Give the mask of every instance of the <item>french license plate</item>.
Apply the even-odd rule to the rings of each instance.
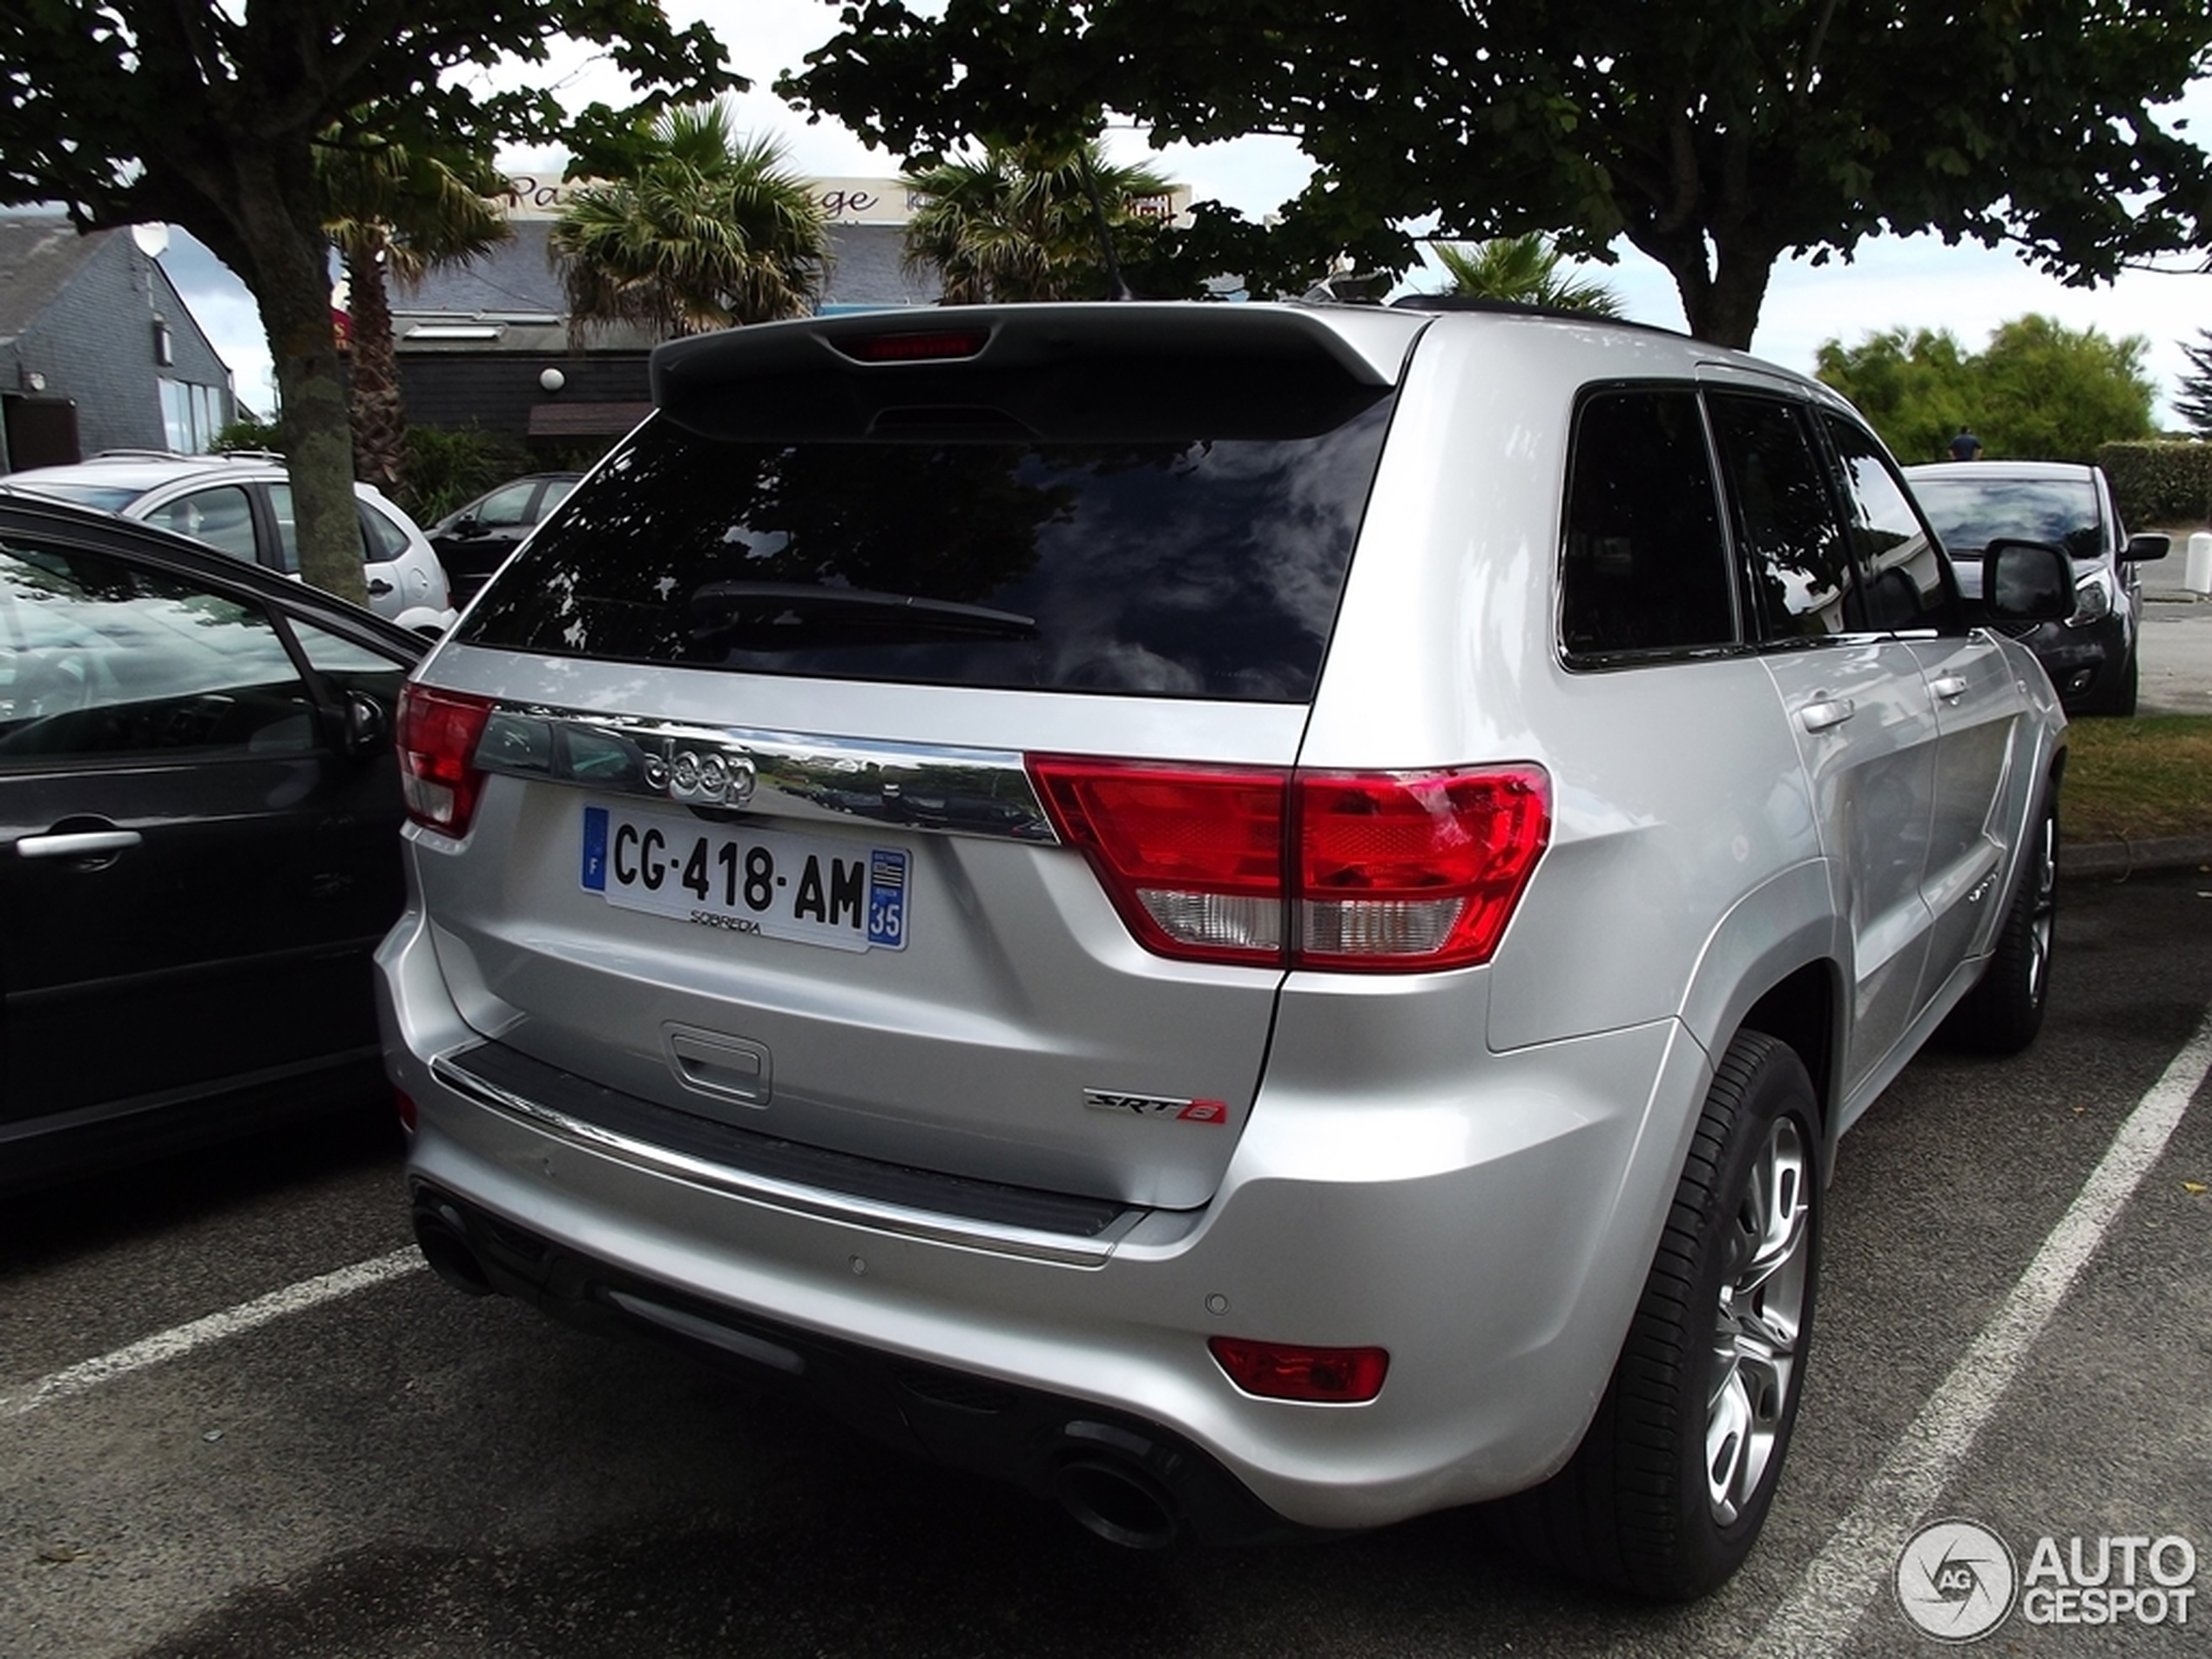
[[[581,885],[614,905],[745,934],[857,951],[906,948],[908,852],[744,826],[723,828],[685,816],[587,806],[582,835]]]

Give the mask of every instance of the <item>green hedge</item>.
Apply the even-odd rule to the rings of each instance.
[[[2161,441],[2109,442],[2100,446],[2096,459],[2113,482],[2123,519],[2132,526],[2195,524],[2212,521],[2212,442]]]

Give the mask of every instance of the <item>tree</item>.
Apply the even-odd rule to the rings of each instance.
[[[335,135],[315,152],[327,211],[326,227],[342,260],[348,287],[350,380],[354,475],[394,494],[405,494],[408,451],[405,415],[399,388],[387,279],[414,287],[435,266],[468,261],[513,235],[511,227],[493,199],[504,192],[505,182],[488,155],[434,154],[365,134],[348,138]]]
[[[677,31],[655,0],[418,0],[402,8],[378,0],[239,0],[219,6],[152,0],[39,0],[0,10],[0,203],[60,202],[81,230],[164,219],[187,228],[241,278],[259,302],[282,401],[305,576],[319,586],[363,597],[347,419],[332,319],[324,194],[314,163],[318,148],[360,132],[362,111],[374,111],[377,136],[411,149],[479,151],[502,140],[542,141],[570,125],[550,88],[486,92],[457,72],[516,59],[538,63],[556,35],[603,43],[650,108],[671,98],[709,96],[739,83],[724,69],[725,54],[703,24]],[[594,130],[615,124],[614,113],[597,105],[584,118]]]
[[[1170,182],[1150,167],[1112,165],[1096,139],[1055,143],[1032,138],[1015,144],[987,144],[980,158],[953,159],[906,176],[909,187],[926,199],[906,229],[904,261],[908,268],[938,272],[948,303],[1020,302],[1101,296],[1110,293],[1123,253],[1141,256],[1160,221],[1142,213],[1138,203],[1169,193]],[[1116,264],[1111,276],[1105,268],[1109,246]]]
[[[1851,400],[1900,461],[1909,463],[1948,458],[1947,443],[1961,426],[1985,421],[1973,358],[1950,332],[1898,328],[1871,334],[1851,348],[1833,339],[1820,345],[1816,354],[1816,376]]]
[[[640,324],[661,339],[803,314],[819,300],[830,256],[826,217],[808,183],[784,170],[781,150],[771,140],[740,138],[732,131],[727,110],[718,103],[665,111],[639,132],[639,143],[624,171],[576,191],[553,228],[551,244],[569,299],[573,334],[623,323]]]
[[[2094,327],[2074,331],[2046,316],[2030,314],[2000,326],[1977,363],[1985,412],[1978,429],[1993,452],[2022,457],[2092,462],[2101,442],[2148,439],[2155,433],[2151,413],[2157,390],[2143,371],[2148,341],[2139,335],[2114,340]]]
[[[1472,246],[1439,242],[1433,249],[1451,281],[1437,293],[1618,317],[1623,310],[1618,296],[1600,280],[1577,278],[1562,272],[1563,254],[1542,234],[1533,233],[1520,236],[1497,239]]]
[[[1299,0],[950,0],[933,17],[896,0],[855,0],[839,33],[779,89],[904,154],[978,134],[1089,131],[1107,108],[1149,122],[1155,145],[1264,132],[1291,135],[1317,165],[1316,176],[1271,228],[1215,219],[1200,228],[1228,269],[1289,283],[1347,252],[1359,268],[1406,269],[1413,257],[1408,224],[1433,215],[1441,236],[1480,239],[1548,231],[1568,255],[1606,258],[1622,236],[1672,273],[1693,333],[1723,345],[1749,344],[1774,261],[1789,252],[1844,257],[1877,230],[2015,243],[2036,264],[2077,283],[2108,279],[2128,260],[2200,243],[2212,229],[2212,158],[2152,116],[2203,71],[2212,23],[2202,0],[2018,0],[1981,8],[1919,0],[1875,7],[1747,0],[1653,0],[1643,5],[1530,5],[1493,0],[1409,0],[1387,7],[1315,6]]]
[[[2201,437],[2212,438],[2212,330],[2200,330],[2200,344],[2181,343],[2180,347],[2192,371],[2180,377],[2173,403],[2174,408]]]
[[[1948,332],[1894,330],[1871,335],[1855,347],[1828,341],[1817,350],[1817,376],[1851,400],[1897,455],[1906,462],[1945,459],[1948,441],[1961,425],[1973,425],[1991,457],[2094,462],[2100,444],[2149,437],[2155,388],[2142,372],[2148,341],[2138,335],[2114,341],[2095,328],[2072,331],[2050,318],[2031,314],[2000,325],[1981,354],[1967,354]]]

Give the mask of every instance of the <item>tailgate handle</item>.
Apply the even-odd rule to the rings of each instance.
[[[769,1053],[765,1045],[694,1028],[670,1025],[664,1027],[665,1048],[674,1070],[685,1087],[711,1096],[758,1108],[767,1106],[772,1084]]]
[[[1800,710],[1800,720],[1807,731],[1817,732],[1829,729],[1848,721],[1856,712],[1855,703],[1851,698],[1821,699],[1805,705]]]

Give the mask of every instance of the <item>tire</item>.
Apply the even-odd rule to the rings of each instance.
[[[1684,1601],[1711,1591],[1732,1575],[1755,1544],[1776,1490],[1800,1400],[1818,1274],[1821,1134],[1813,1088],[1795,1051],[1773,1037],[1745,1031],[1729,1048],[1713,1080],[1648,1280],[1612,1376],[1585,1439],[1565,1468],[1545,1485],[1491,1507],[1493,1530],[1507,1542],[1556,1568],[1626,1593],[1658,1600]]]
[[[1941,1028],[1944,1037],[1961,1048],[1992,1055],[2013,1055],[2027,1048],[2039,1034],[2047,1003],[2055,938],[2059,821],[2055,794],[2047,794],[2033,827],[1991,961],[1982,978]]]
[[[2107,705],[2106,713],[2120,717],[2133,717],[2137,711],[2140,675],[2139,655],[2131,651],[2121,680]]]
[[[2132,717],[2137,711],[2140,676],[2139,653],[2131,652],[2125,664],[2107,677],[2108,684],[2101,685],[2094,700],[2084,705],[2080,711],[2082,715],[2094,717]]]

